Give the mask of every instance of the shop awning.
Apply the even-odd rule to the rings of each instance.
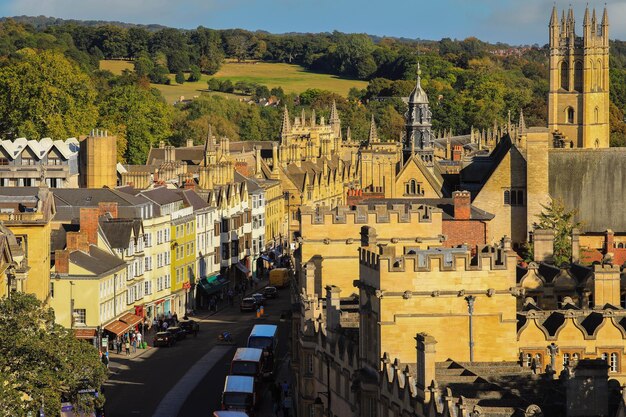
[[[250,271],[245,265],[240,262],[239,261],[236,265],[237,269],[238,269],[247,276],[250,272]]]
[[[105,330],[110,332],[117,336],[127,331],[131,326],[128,324],[118,320],[117,320],[107,324],[104,328]]]
[[[121,321],[129,325],[130,326],[134,326],[141,322],[142,318],[136,315],[131,313],[127,313],[120,318]]]
[[[89,328],[84,329],[78,328],[79,329],[74,329],[74,333],[76,338],[81,339],[92,339],[96,337],[96,329],[87,329]]]
[[[211,294],[216,292],[222,288],[229,283],[228,279],[218,274],[216,274],[203,278],[197,282],[197,285],[204,290],[207,294]]]

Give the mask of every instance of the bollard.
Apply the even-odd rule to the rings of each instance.
[[[260,315],[263,316],[264,314],[264,306],[261,306],[260,309]]]
[[[256,318],[260,318],[261,312],[261,310],[259,309],[257,309],[256,316]]]

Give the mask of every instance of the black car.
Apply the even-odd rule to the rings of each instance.
[[[177,339],[176,338],[173,334],[168,331],[163,331],[165,332],[158,332],[155,336],[153,341],[153,345],[154,347],[161,346],[165,346],[170,347],[176,344]]]
[[[169,327],[168,330],[176,339],[176,340],[180,340],[185,339],[187,334],[185,330],[184,329],[180,327],[175,326],[173,327]]]
[[[195,334],[199,332],[199,323],[198,323],[193,320],[186,320],[188,321],[183,321],[179,323],[179,327],[183,329],[187,334]]]
[[[240,304],[240,310],[241,312],[248,311],[256,311],[257,309],[257,303],[255,299],[250,297],[246,297],[248,298],[243,298]]]
[[[260,306],[264,305],[266,299],[263,294],[259,293],[255,293],[251,295],[251,298],[255,299],[257,305]]]
[[[267,286],[269,287],[265,287],[263,291],[263,296],[267,299],[273,298],[271,299],[278,298],[278,297],[279,294],[277,288],[272,286]]]

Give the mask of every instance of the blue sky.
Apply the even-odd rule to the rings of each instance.
[[[499,41],[517,44],[547,43],[547,24],[554,0],[304,0],[0,0],[0,16],[27,15],[42,15],[67,18],[122,21],[136,23],[156,23],[174,27],[194,28],[200,25],[213,28],[242,28],[252,30],[265,30],[273,33],[338,31],[436,40],[446,37],[461,39],[472,36],[492,42]],[[626,22],[626,0],[607,0],[611,25],[611,38],[626,39],[626,24],[618,26],[618,22]],[[568,7],[571,2],[575,10],[578,25],[582,25],[582,16],[587,0],[557,1],[558,8]],[[589,1],[590,7],[596,7],[600,15],[605,1]]]

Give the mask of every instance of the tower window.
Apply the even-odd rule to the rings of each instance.
[[[574,89],[579,92],[583,92],[583,65],[581,61],[577,61],[575,64],[574,79]]]
[[[508,190],[504,190],[503,197],[504,201],[504,205],[517,206],[524,206],[524,190],[510,190],[506,189]]]
[[[569,68],[567,63],[566,62],[562,62],[561,67],[561,83],[560,87],[565,90],[569,90]]]
[[[575,115],[574,110],[571,106],[566,109],[566,113],[567,123],[572,124],[574,123],[574,119]]]
[[[599,123],[599,111],[598,107],[595,107],[594,112],[594,119],[596,124]]]

